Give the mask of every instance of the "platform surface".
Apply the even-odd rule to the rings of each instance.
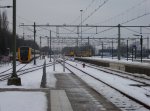
[[[50,95],[51,99],[51,103],[50,101],[51,105],[51,111],[73,111],[71,106],[70,101],[69,101],[65,91],[63,90],[52,90],[50,91],[51,97]]]

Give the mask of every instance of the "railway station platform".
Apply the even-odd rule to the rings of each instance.
[[[59,73],[54,75],[57,80],[55,89],[54,87],[49,87],[33,89],[19,88],[0,88],[0,92],[3,93],[3,92],[6,93],[10,92],[10,95],[14,95],[11,93],[14,92],[17,94],[22,95],[26,94],[35,93],[35,97],[37,93],[44,93],[44,98],[46,98],[46,110],[41,110],[44,111],[122,111],[104,97],[91,88],[84,82],[79,78],[71,73]],[[10,101],[15,101],[17,100],[22,102],[23,101],[23,107],[26,107],[24,106],[28,107],[28,105],[26,105],[26,99],[25,100],[21,100],[16,99]],[[41,102],[39,100],[37,101],[33,99],[32,101],[36,104],[38,103],[39,105]],[[19,107],[17,103],[15,107]],[[25,96],[25,98],[30,98],[30,97]],[[36,107],[38,108],[41,107],[37,105]],[[34,106],[34,103],[30,103],[31,105],[33,104]]]
[[[63,73],[61,74],[55,74],[55,76],[57,80],[56,87],[54,88],[50,88],[50,106],[51,111],[122,111],[114,105],[105,98],[103,96],[92,89],[85,83],[79,78],[76,76],[70,73]]]
[[[144,74],[150,76],[150,68],[149,63],[144,63],[144,60],[141,64],[141,62],[135,62],[137,61],[131,62],[133,61],[119,60],[114,59],[100,58],[90,58],[86,57],[88,58],[84,57],[86,58],[82,57],[84,58],[75,58],[75,60],[79,60],[80,61],[89,63],[100,66],[105,67],[107,67],[115,70],[122,71],[130,73],[131,73],[135,74],[133,73]]]
[[[18,94],[23,93],[33,93],[38,94],[36,93],[41,92],[45,94],[45,97],[47,101],[47,107],[46,111],[122,111],[105,98],[103,96],[92,89],[78,77],[70,73],[61,73],[57,74],[54,74],[57,80],[55,89],[54,87],[50,87],[34,89],[26,89],[20,88],[22,89],[16,88],[0,88],[0,92],[10,92],[10,93],[14,92],[18,92]],[[40,102],[35,99],[35,102]],[[33,104],[32,102],[31,106]],[[41,106],[36,106],[39,107]],[[22,101],[24,101],[23,99]],[[16,106],[17,108],[17,105]]]
[[[13,87],[15,86],[8,87],[10,86],[4,86],[5,82],[1,84],[0,93],[0,100],[1,98],[0,105],[1,109],[2,109],[3,97],[4,93],[6,93],[5,95],[7,102],[5,102],[5,106],[10,101],[14,100],[15,101],[19,101],[23,102],[22,107],[31,107],[32,110],[41,111],[114,111],[129,110],[138,111],[135,109],[143,108],[142,105],[137,105],[137,103],[134,103],[128,104],[128,98],[121,95],[112,89],[106,87],[108,86],[102,83],[101,85],[97,75],[96,78],[91,77],[86,74],[80,72],[87,70],[92,75],[96,74],[102,76],[100,77],[104,78],[103,73],[99,72],[88,67],[88,63],[84,68],[83,66],[83,62],[80,62],[72,60],[70,62],[69,60],[64,64],[66,65],[60,64],[56,64],[54,65],[50,63],[45,64],[45,60],[43,65],[39,71],[39,65],[37,65],[38,67],[35,72],[29,73],[28,71],[28,74],[22,77],[22,86]],[[74,67],[78,68],[82,70],[83,71],[79,72],[74,68],[67,64],[69,63],[74,65]],[[13,99],[8,100],[7,99],[10,95],[14,95],[14,92],[16,96],[17,97],[13,97]],[[20,95],[24,95],[25,100],[23,99],[17,99]],[[20,105],[17,104],[21,102],[17,102],[16,104],[15,102],[15,107]],[[32,108],[32,105],[36,107],[37,109]],[[101,62],[101,64],[105,65],[107,64]],[[65,72],[63,66],[66,66]],[[44,79],[43,78],[45,74],[46,79]],[[26,101],[27,98],[30,102]],[[31,111],[29,110],[22,110],[25,111]],[[29,103],[33,103],[30,106]],[[14,110],[17,111],[21,111],[19,110]],[[109,78],[113,78],[115,77],[111,77]],[[1,111],[5,111],[5,110],[1,110]],[[45,83],[42,85],[40,84]],[[33,66],[32,63],[31,66]],[[42,82],[45,81],[46,80],[46,82]],[[57,59],[60,60],[62,59]],[[47,65],[48,67],[45,66]],[[132,86],[135,87],[137,86]],[[29,94],[31,93],[32,95]],[[39,109],[42,108],[44,109]],[[10,111],[12,110],[7,110]],[[140,111],[142,110],[137,110]]]

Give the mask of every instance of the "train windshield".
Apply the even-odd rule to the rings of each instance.
[[[23,57],[27,57],[28,56],[29,48],[27,47],[21,47],[20,50],[20,56]]]

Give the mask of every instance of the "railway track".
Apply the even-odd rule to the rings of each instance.
[[[101,80],[101,79],[98,78],[89,73],[87,73],[87,72],[80,69],[66,62],[66,67],[68,70],[76,75],[74,71],[73,72],[72,68],[78,72],[82,73],[81,76],[82,79],[83,74],[90,77],[92,79],[94,79],[99,82],[103,84],[107,87],[112,88],[110,89],[115,90],[114,93],[115,91],[114,96],[116,92],[117,94],[116,96],[117,100],[122,101],[122,105],[118,105],[119,104],[121,104],[117,102],[113,104],[116,104],[122,109],[126,111],[132,110],[133,111],[140,111],[142,107],[147,110],[149,111],[150,107],[150,105],[145,103],[145,102],[142,101],[138,99],[137,98],[130,95],[121,90],[106,82]],[[133,105],[129,106],[131,105],[125,107],[125,104],[132,103],[131,101],[133,101],[133,103],[137,105],[133,106],[135,105],[132,106]],[[123,98],[127,99],[128,102],[126,103],[122,100],[124,100]],[[116,97],[107,97],[110,99],[114,99]],[[93,89],[96,91],[98,90],[93,88],[94,87],[90,87]],[[135,108],[131,108],[131,106],[134,107]],[[120,94],[118,94],[119,91]],[[117,96],[120,95],[120,97]],[[102,86],[103,88],[103,85]]]
[[[1,81],[5,80],[9,78],[10,78],[12,73],[4,73],[11,70],[13,68],[10,68],[6,70],[2,72],[1,71],[0,80]],[[22,69],[28,65],[29,64],[26,64],[24,65],[17,70],[16,72],[20,71]],[[19,65],[15,65],[18,66],[22,64],[17,64]]]
[[[3,73],[4,76],[4,73],[9,71],[13,69],[13,67],[10,68],[4,71],[0,72],[0,77]],[[27,65],[31,62],[27,63],[18,69],[16,72],[18,72],[22,69]],[[23,64],[19,62],[20,63],[16,65],[16,68],[20,66],[21,65]]]
[[[11,70],[12,68],[12,67],[6,70],[1,72],[0,71],[0,75],[6,72]],[[18,66],[22,63],[20,63],[15,66]]]
[[[18,76],[19,76],[30,73],[31,72],[39,70],[43,68],[43,65],[40,65],[33,67],[21,70],[23,68],[27,65],[26,63],[23,67],[19,68],[20,69],[16,71]],[[6,80],[11,77],[11,74],[13,73],[6,73],[8,74],[0,75],[0,81],[2,81]],[[45,65],[47,66],[45,67],[48,67],[52,65],[53,65],[53,63],[49,63]]]
[[[138,84],[140,85],[136,85],[140,87],[141,86],[150,86],[150,78],[146,78],[144,75],[144,77],[139,75],[142,75],[140,74],[137,75],[129,73],[121,71],[115,70],[108,68],[103,67],[91,64],[83,62],[75,61],[76,62],[80,64],[81,64],[85,63],[86,65],[86,67],[88,67],[96,69],[100,71],[101,71],[114,75],[124,78],[132,80],[136,82],[138,82],[142,84],[143,85]]]

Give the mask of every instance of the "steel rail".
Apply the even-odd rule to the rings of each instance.
[[[122,94],[132,100],[139,104],[144,106],[145,108],[150,109],[150,105],[146,104],[139,100],[127,94],[120,90],[105,82],[97,78],[82,70],[66,62],[65,63],[74,68],[89,76],[99,81],[112,88],[113,89],[114,89]],[[76,74],[67,67],[66,67],[69,71],[76,75]]]

